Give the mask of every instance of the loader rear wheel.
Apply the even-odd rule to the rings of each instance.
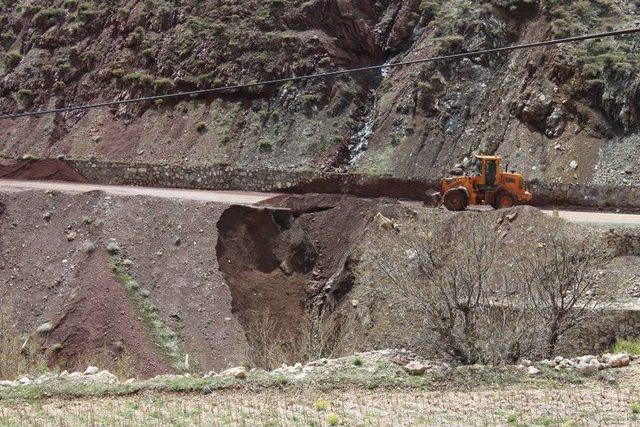
[[[451,211],[461,211],[465,210],[468,204],[468,197],[464,191],[459,189],[451,189],[446,192],[444,196],[444,204],[447,209]]]
[[[495,198],[492,206],[496,209],[501,209],[513,207],[516,203],[515,197],[510,193],[506,191],[501,191],[503,192],[498,193]]]

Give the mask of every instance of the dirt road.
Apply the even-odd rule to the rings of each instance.
[[[43,181],[0,180],[0,191],[47,190],[54,190],[75,193],[79,193],[98,190],[117,195],[143,195],[164,198],[170,198],[240,204],[254,204],[276,196],[276,193],[269,193],[234,191],[223,191],[199,190],[123,186]],[[640,214],[626,214],[606,212],[594,212],[558,210],[558,215],[566,220],[577,223],[587,223],[605,225],[640,226]],[[552,215],[554,211],[544,210],[547,214]]]
[[[275,196],[275,193],[242,192],[232,191],[215,191],[180,189],[124,186],[89,184],[85,183],[69,183],[63,182],[7,180],[0,179],[0,191],[45,190],[54,190],[72,193],[80,193],[99,190],[113,195],[140,195],[167,198],[214,202],[246,204],[254,204]]]

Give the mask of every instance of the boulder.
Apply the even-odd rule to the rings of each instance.
[[[35,385],[36,384],[42,384],[50,381],[57,378],[57,375],[52,373],[46,373],[41,375],[33,381]]]
[[[393,221],[383,215],[383,214],[379,212],[374,216],[374,220],[378,225],[381,229],[388,230],[395,230],[397,226],[396,225]]]
[[[540,370],[538,369],[534,366],[529,366],[527,370],[527,374],[532,376],[540,373]]]
[[[103,384],[114,384],[118,382],[118,380],[116,376],[108,371],[104,370],[96,373],[87,377],[91,382],[95,382]]]
[[[411,361],[405,365],[404,368],[409,374],[414,375],[421,375],[425,373],[429,367],[429,366],[417,361]]]
[[[624,367],[629,365],[630,363],[630,358],[628,354],[624,353],[622,353],[618,354],[612,355],[608,358],[607,363],[610,367],[615,368]]]
[[[107,244],[106,249],[109,254],[114,255],[118,254],[120,250],[120,248],[117,242],[112,240]]]
[[[591,363],[581,362],[577,364],[576,368],[581,374],[586,375],[590,375],[598,371],[599,369],[599,361],[598,363],[596,359],[595,363]]]
[[[527,367],[529,367],[533,364],[531,360],[527,359],[522,359],[521,362],[521,364]]]
[[[93,375],[98,373],[99,371],[98,367],[90,366],[85,370],[84,375]]]
[[[236,367],[228,369],[220,373],[219,376],[232,376],[238,379],[245,379],[247,375],[246,368],[242,366],[238,367]]]
[[[50,332],[54,329],[54,325],[50,322],[46,322],[38,327],[36,331],[37,333],[42,334],[46,334]]]
[[[65,377],[71,380],[78,380],[83,378],[83,374],[80,372],[73,372],[69,374]]]

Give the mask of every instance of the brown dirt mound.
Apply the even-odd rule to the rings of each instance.
[[[46,180],[57,181],[80,182],[89,182],[86,178],[62,160],[54,159],[45,159],[43,160],[21,160],[13,164],[4,165],[0,164],[0,178],[18,179],[27,180]]]

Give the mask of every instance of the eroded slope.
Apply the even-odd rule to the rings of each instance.
[[[472,60],[420,65],[355,76],[222,94],[206,99],[140,105],[7,122],[0,132],[1,154],[12,158],[27,154],[50,158],[62,153],[71,157],[193,164],[228,163],[248,167],[266,166],[289,169],[321,168],[433,178],[480,151],[501,153],[512,166],[534,179],[563,182],[637,184],[640,174],[637,158],[638,78],[637,36],[515,52]],[[0,91],[0,109],[6,112],[211,87],[449,53],[461,52],[632,26],[637,12],[636,3],[611,0],[456,0],[448,2],[405,0],[240,1],[162,2],[120,0],[112,3],[37,0],[27,3],[7,0],[0,5],[4,61]]]

